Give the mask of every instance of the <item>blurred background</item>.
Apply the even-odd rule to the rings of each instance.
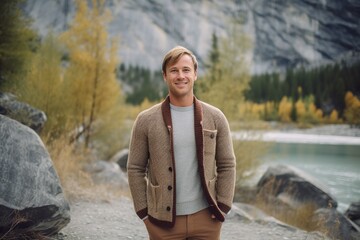
[[[184,1],[138,0],[62,0],[58,1],[40,0],[2,0],[0,4],[0,92],[12,93],[19,100],[27,103],[45,112],[47,120],[40,134],[51,155],[68,198],[88,197],[86,189],[95,187],[83,169],[83,164],[98,160],[109,160],[121,149],[127,148],[132,124],[140,111],[161,101],[168,93],[162,77],[161,68],[162,59],[168,50],[177,45],[181,45],[193,51],[199,62],[199,77],[195,85],[196,97],[220,108],[228,118],[234,135],[234,144],[238,162],[237,181],[239,189],[246,183],[254,183],[270,163],[284,163],[302,168],[330,186],[331,191],[339,201],[340,210],[345,210],[349,203],[360,200],[360,155],[359,150],[360,140],[360,2],[347,0],[295,0],[291,1],[263,0],[235,0],[231,1],[209,0]],[[304,141],[306,134],[312,134],[309,141]],[[267,139],[263,137],[270,133],[276,134]],[[288,134],[283,138],[278,133]],[[290,136],[296,136],[290,143]]]

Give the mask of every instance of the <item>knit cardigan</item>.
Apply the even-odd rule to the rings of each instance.
[[[140,113],[134,123],[131,136],[127,168],[129,184],[136,214],[142,219],[147,216],[151,222],[161,227],[170,228],[174,226],[176,217],[176,169],[174,157],[173,134],[170,107],[170,100],[168,96],[164,101]],[[235,159],[229,126],[224,114],[218,109],[199,100],[194,97],[194,124],[197,160],[201,184],[211,212],[219,221],[224,221],[224,214],[230,211],[234,195],[235,181]]]

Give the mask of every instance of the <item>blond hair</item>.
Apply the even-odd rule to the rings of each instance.
[[[171,65],[177,62],[182,56],[186,54],[190,56],[191,57],[194,64],[194,70],[197,71],[198,63],[196,57],[191,51],[184,47],[180,46],[176,46],[167,53],[163,59],[162,68],[163,74],[164,72],[165,74],[167,65]]]

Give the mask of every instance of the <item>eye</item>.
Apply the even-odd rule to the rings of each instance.
[[[190,72],[190,69],[184,69],[184,72]]]

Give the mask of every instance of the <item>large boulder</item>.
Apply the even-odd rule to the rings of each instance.
[[[346,216],[337,211],[337,202],[330,194],[328,189],[313,177],[298,169],[293,167],[282,165],[278,165],[269,167],[257,184],[258,189],[257,200],[263,201],[268,206],[270,206],[274,215],[278,215],[294,213],[301,209],[308,217],[305,221],[310,223],[311,228],[324,234],[333,239],[342,239],[346,240],[359,239],[359,234],[360,228]]]
[[[31,129],[16,121],[2,115],[0,115],[0,221],[0,240],[5,235],[11,239],[19,239],[19,236],[29,236],[34,233],[42,235],[51,235],[56,233],[70,222],[70,207],[64,196],[60,182],[49,155],[39,136]]]
[[[37,109],[27,104],[16,100],[16,98],[13,94],[5,93],[0,92],[0,114],[4,115],[17,121],[31,128],[39,133],[43,127],[47,119],[47,118],[44,112]]]
[[[360,202],[352,202],[349,207],[346,211],[344,215],[354,222],[355,223],[360,227]]]
[[[128,183],[127,178],[124,172],[122,171],[117,163],[104,161],[103,160],[99,160],[93,162],[86,165],[84,170],[88,173],[89,173],[92,179],[95,184],[101,184],[110,185],[114,186],[118,188],[124,188],[128,187]]]
[[[116,162],[124,172],[125,171],[127,170],[127,163],[129,151],[129,149],[122,149],[113,156],[109,161],[112,162]]]
[[[295,209],[304,204],[309,204],[313,205],[314,209],[325,208],[337,208],[337,202],[331,195],[329,190],[317,180],[304,172],[293,167],[282,165],[277,165],[268,168],[257,184],[258,192],[257,196],[268,202],[273,202],[277,204],[281,203],[286,206]]]

